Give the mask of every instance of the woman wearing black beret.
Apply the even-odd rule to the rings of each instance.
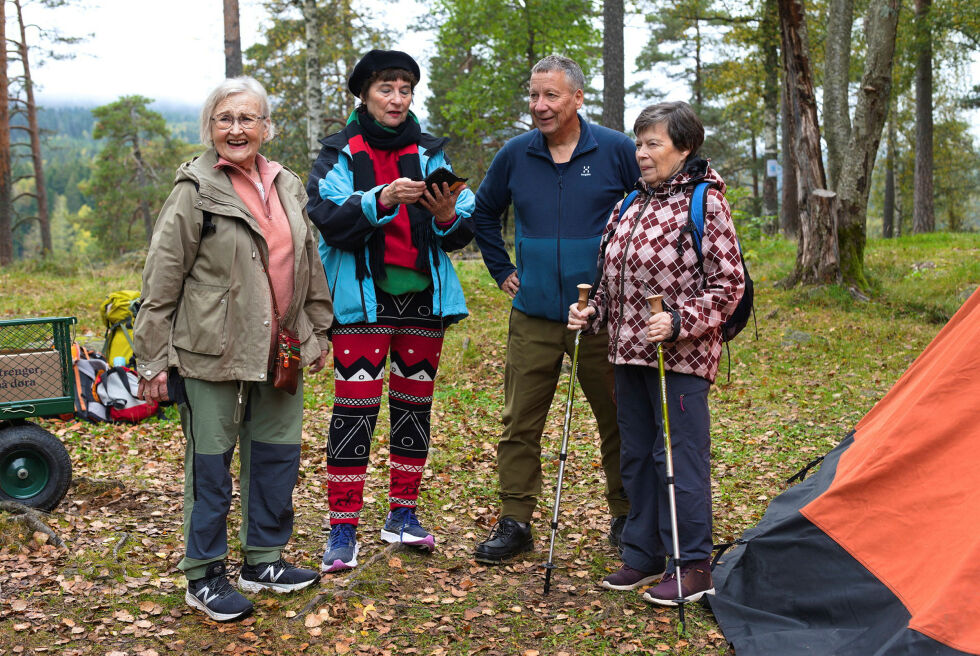
[[[389,513],[380,534],[383,540],[434,550],[436,540],[416,516],[417,499],[429,448],[432,395],[445,328],[468,315],[462,289],[446,251],[462,248],[472,239],[473,193],[463,185],[453,190],[445,183],[427,188],[424,178],[440,167],[451,169],[443,148],[447,140],[424,133],[410,107],[421,72],[413,57],[401,51],[372,50],[359,59],[348,80],[349,91],[361,100],[342,130],[325,138],[307,185],[309,216],[321,233],[320,254],[334,298],[336,318],[331,331],[334,346],[335,398],[328,439],[328,489],[331,528],[321,567],[325,573],[354,568],[359,547],[356,540],[371,442],[382,399],[385,364],[391,353],[391,371],[389,379],[390,449]]]

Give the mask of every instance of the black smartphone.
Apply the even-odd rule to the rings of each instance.
[[[437,186],[441,189],[443,183],[449,184],[450,192],[454,192],[460,187],[465,184],[467,178],[462,178],[456,175],[448,169],[444,167],[439,167],[433,171],[426,177],[424,181],[430,194],[434,194],[434,190]]]

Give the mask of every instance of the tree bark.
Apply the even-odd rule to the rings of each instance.
[[[137,188],[141,196],[148,184],[148,178],[146,168],[146,164],[142,155],[139,130],[136,130],[132,135],[132,150],[134,159],[136,163],[136,168]],[[149,245],[152,237],[153,227],[153,220],[149,205],[145,198],[141,197],[138,203],[138,212],[143,222],[147,245]],[[130,109],[134,125],[137,120],[135,107]]]
[[[854,11],[853,0],[830,0],[829,5],[825,52],[825,69],[823,95],[824,138],[827,144],[827,171],[829,188],[836,190],[851,129],[848,102],[848,90],[852,28]]]
[[[895,129],[894,116],[888,122],[886,142],[886,162],[882,225],[882,236],[887,239],[894,237],[895,213]]]
[[[603,100],[601,125],[619,131],[623,131],[625,106],[624,73],[624,7],[623,0],[608,0],[603,3]]]
[[[763,130],[765,162],[778,159],[778,132],[780,108],[778,34],[778,17],[775,0],[765,0],[763,19],[761,25],[763,44],[763,56],[766,72],[763,84],[764,125]],[[775,233],[778,229],[777,217],[779,210],[777,177],[766,175],[763,184],[763,215],[773,217],[770,232]]]
[[[29,56],[26,33],[26,27],[22,15],[21,0],[14,0],[20,32],[20,41],[17,45],[22,64],[24,75],[24,85],[27,115],[35,183],[35,189],[37,204],[37,216],[40,230],[42,246],[42,255],[46,255],[52,252],[52,242],[49,209],[48,205],[41,147],[40,130],[37,117],[37,107],[35,101],[33,85],[29,64]]]
[[[844,281],[862,291],[868,290],[863,261],[867,233],[866,217],[871,178],[891,95],[892,72],[899,11],[901,0],[871,0],[864,22],[867,47],[864,72],[859,89],[851,135],[842,159],[843,174],[838,183],[838,245],[841,271]]]
[[[827,189],[820,144],[820,135],[810,62],[805,14],[802,0],[778,0],[783,50],[783,60],[788,92],[787,103],[791,116],[793,135],[792,144],[793,162],[796,168],[798,190],[797,199],[800,210],[800,232],[798,242],[796,269],[785,284],[832,284],[840,281],[840,273],[836,219],[836,195]]]
[[[913,233],[932,232],[935,228],[933,170],[933,89],[931,15],[932,0],[916,0],[916,29],[917,55],[915,76],[916,98],[916,146],[914,176],[913,211]]]
[[[323,94],[321,86],[321,77],[319,51],[320,27],[319,17],[315,0],[302,0],[302,11],[305,27],[305,43],[306,51],[305,55],[306,79],[305,99],[307,112],[307,138],[309,151],[308,156],[311,163],[315,160],[319,153],[320,147],[319,140],[324,123]]]
[[[786,78],[784,74],[784,83],[781,98],[782,128],[782,201],[780,211],[780,225],[783,236],[789,239],[796,239],[799,234],[799,219],[798,188],[792,143],[793,139],[793,122],[787,100],[789,92],[786,86]]]
[[[10,149],[9,108],[7,100],[9,96],[7,70],[7,48],[3,46],[0,50],[0,98],[5,99],[0,104],[0,266],[9,265],[13,260],[12,205],[12,191]],[[6,22],[5,2],[0,0],[0,44],[6,44],[5,26]]]
[[[240,32],[239,15],[239,0],[223,0],[224,27],[225,74],[227,78],[237,77],[243,75],[243,65]]]

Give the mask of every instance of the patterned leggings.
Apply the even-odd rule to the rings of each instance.
[[[378,289],[377,322],[339,325],[332,329],[335,379],[335,398],[328,439],[328,492],[331,524],[347,523],[357,525],[363,505],[363,491],[372,437],[379,414],[387,355],[391,352],[391,371],[389,380],[390,442],[389,508],[415,507],[429,447],[432,396],[444,335],[440,317],[432,317],[432,291],[391,296]]]

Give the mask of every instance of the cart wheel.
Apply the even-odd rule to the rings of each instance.
[[[13,500],[28,506],[47,511],[53,510],[63,498],[71,481],[71,461],[65,446],[54,436],[39,426],[29,423],[22,423],[0,429],[0,500]]]

